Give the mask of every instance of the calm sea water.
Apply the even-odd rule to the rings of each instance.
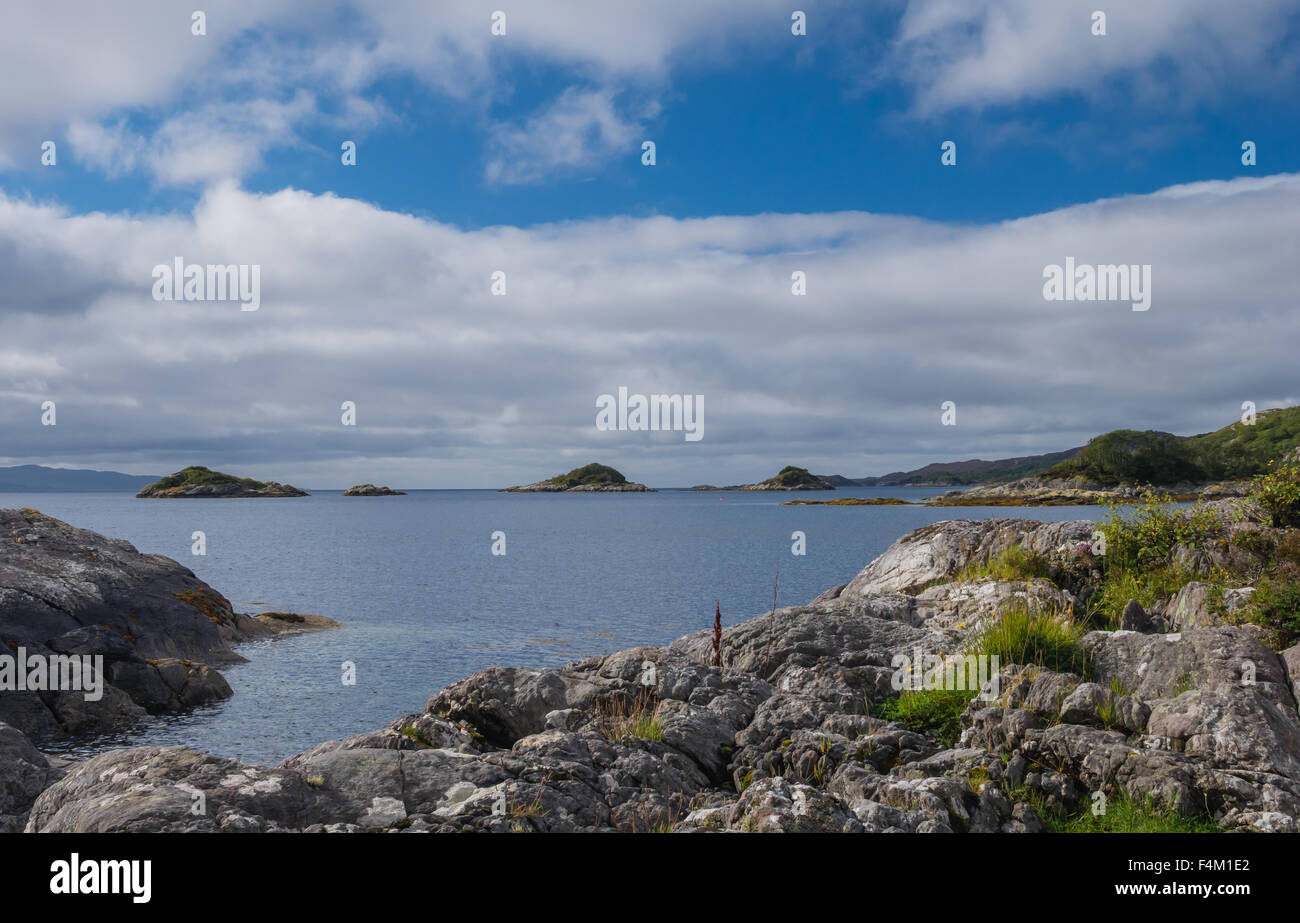
[[[272,763],[322,741],[371,730],[422,706],[440,688],[488,665],[551,666],[624,647],[664,644],[690,631],[712,626],[715,599],[728,625],[767,611],[779,569],[779,605],[799,604],[849,579],[896,538],[923,524],[956,517],[1017,516],[1047,520],[1096,517],[1096,508],[782,507],[790,497],[896,496],[915,501],[938,490],[863,488],[824,494],[663,492],[640,494],[510,494],[491,491],[417,491],[401,498],[343,498],[339,492],[314,492],[310,498],[273,500],[140,500],[122,494],[0,494],[0,505],[32,507],[75,525],[129,540],[140,550],[174,557],[233,601],[238,611],[317,612],[345,623],[343,630],[241,646],[248,663],[222,669],[236,694],[226,702],[177,717],[152,717],[120,734],[77,743],[82,753],[114,746],[185,743],[216,754]],[[191,555],[191,534],[198,529],[207,534],[207,556]],[[791,555],[793,531],[806,532],[807,555]],[[506,532],[506,556],[491,554],[492,532]],[[342,662],[356,663],[356,685],[341,684]]]

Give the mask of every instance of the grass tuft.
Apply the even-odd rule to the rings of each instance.
[[[998,657],[1001,665],[1017,664],[1038,666],[1056,672],[1068,672],[1086,676],[1089,666],[1087,654],[1080,642],[1083,633],[1072,623],[1047,612],[1032,611],[1023,603],[1017,603],[1002,612],[998,619],[983,629],[972,643],[972,651],[978,655]]]

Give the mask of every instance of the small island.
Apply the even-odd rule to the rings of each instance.
[[[804,490],[834,490],[835,486],[819,476],[811,474],[807,469],[794,466],[786,466],[773,477],[759,483],[719,488],[707,486],[695,487],[690,490],[718,491],[781,491]]]
[[[307,492],[292,486],[272,481],[264,482],[249,478],[241,478],[220,472],[216,472],[202,466],[190,466],[150,484],[136,494],[136,498],[276,498],[309,496]]]
[[[393,496],[406,495],[405,491],[396,491],[386,486],[378,486],[367,483],[368,484],[355,485],[344,491],[343,496],[347,497],[358,496],[368,497],[371,496]]]
[[[912,505],[906,500],[895,498],[873,497],[875,498],[840,498],[828,500],[791,500],[785,501],[780,505],[815,505],[838,506],[866,506],[889,505]]]
[[[501,492],[654,492],[643,484],[629,482],[622,473],[611,467],[594,462],[561,475],[533,484],[504,488]]]

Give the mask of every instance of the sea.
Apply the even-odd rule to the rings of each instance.
[[[373,730],[405,714],[420,711],[433,693],[483,667],[500,666],[548,667],[638,645],[664,645],[689,632],[712,627],[716,604],[726,625],[749,619],[777,606],[804,604],[829,587],[844,584],[905,532],[943,519],[1009,516],[1046,520],[1100,518],[1098,507],[948,508],[917,506],[788,506],[784,500],[890,496],[917,502],[943,491],[923,488],[849,488],[828,492],[718,492],[663,490],[651,493],[530,494],[475,490],[420,490],[396,497],[346,498],[337,490],[294,499],[144,500],[117,493],[2,493],[0,507],[30,507],[79,527],[126,539],[143,552],[166,555],[184,564],[245,612],[284,611],[325,615],[345,625],[337,630],[246,644],[238,649],[248,662],[220,668],[235,692],[231,699],[178,716],[153,716],[113,733],[43,747],[75,757],[123,746],[186,744],[214,754],[270,765],[320,742]],[[205,534],[206,555],[192,554],[196,531]],[[354,684],[344,683],[344,663],[354,665]]]

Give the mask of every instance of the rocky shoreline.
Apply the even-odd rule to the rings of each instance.
[[[1103,505],[1140,501],[1147,492],[1147,488],[1127,485],[1111,486],[1081,478],[1060,478],[1030,477],[1002,484],[975,487],[950,491],[925,501],[927,506],[1042,506]],[[1160,488],[1160,492],[1179,502],[1246,497],[1252,488],[1248,480],[1199,484],[1187,482]]]
[[[1079,670],[1002,661],[995,698],[963,700],[952,736],[913,725],[895,715],[897,658],[953,656],[1016,606],[1067,628],[1095,590],[1101,564],[1091,549],[1098,523],[993,519],[944,521],[904,535],[849,582],[802,606],[784,607],[721,630],[720,666],[713,666],[712,631],[705,628],[663,647],[635,648],[550,669],[490,668],[433,694],[422,712],[401,717],[378,730],[318,745],[269,768],[175,747],[112,750],[65,769],[52,764],[14,727],[0,724],[0,813],[6,826],[31,831],[795,831],[1034,832],[1087,810],[1099,793],[1117,803],[1148,803],[1208,829],[1294,832],[1300,815],[1300,645],[1274,652],[1262,627],[1240,621],[1191,581],[1172,598],[1124,607],[1124,628],[1079,632]],[[1250,507],[1219,502],[1229,545],[1248,532],[1260,541],[1286,538]],[[1016,580],[981,574],[1012,554],[1048,563],[1043,577]],[[255,625],[219,609],[206,632],[207,653]],[[10,536],[71,529],[28,512],[5,511]],[[153,558],[164,586],[200,584],[175,562]],[[50,594],[75,581],[77,564],[64,558],[43,587]],[[111,540],[74,530],[96,554],[123,553]],[[1203,548],[1206,569],[1216,567],[1217,541]],[[196,791],[205,798],[204,814],[190,812]],[[0,595],[0,611],[14,612],[14,597]],[[136,584],[144,602],[164,596]]]
[[[1051,506],[1102,506],[1143,502],[1152,488],[1125,485],[1107,486],[1082,479],[1053,479],[1033,477],[1007,483],[954,490],[920,501],[910,501],[897,498],[842,498],[830,500],[786,500],[783,505],[836,506],[908,505],[935,507],[1028,507]],[[1247,497],[1251,490],[1250,482],[1234,481],[1205,484],[1185,483],[1162,488],[1157,492],[1175,502],[1192,502]]]
[[[245,660],[235,649],[238,644],[340,626],[323,616],[277,613],[252,616],[235,612],[227,599],[180,564],[164,556],[140,554],[130,543],[71,526],[32,509],[0,509],[0,751],[0,832],[16,827],[26,793],[43,772],[49,782],[57,773],[27,740],[59,739],[117,729],[148,715],[178,713],[230,697],[233,691],[217,668]],[[78,689],[51,688],[52,663],[82,682]]]

